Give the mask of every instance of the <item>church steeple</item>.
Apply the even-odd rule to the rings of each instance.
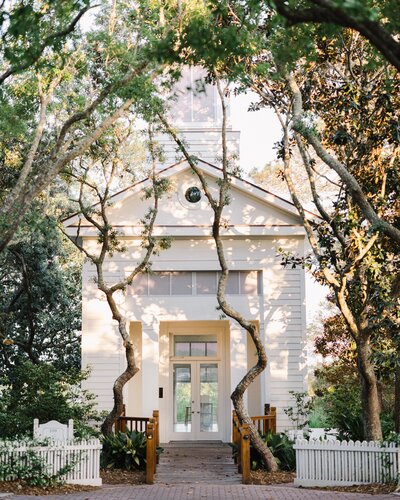
[[[222,117],[221,107],[216,86],[205,83],[205,73],[203,69],[198,67],[188,67],[183,70],[182,77],[175,87],[173,100],[170,110],[170,121],[184,140],[191,154],[195,155],[202,159],[218,166],[222,151],[221,131]],[[176,162],[182,159],[182,155],[176,151],[176,143],[168,136],[164,134],[158,137],[159,143],[163,148],[165,156],[165,166]],[[229,154],[237,157],[236,163],[239,164],[239,144],[240,132],[232,130],[232,126],[228,123],[227,132]]]

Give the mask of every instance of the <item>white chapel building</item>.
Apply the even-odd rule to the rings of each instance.
[[[177,159],[176,147],[167,136],[159,139],[166,151],[166,163],[160,166],[159,175],[168,177],[172,187],[161,203],[155,226],[155,236],[171,236],[171,247],[152,258],[152,272],[139,275],[125,293],[118,296],[118,303],[128,318],[130,333],[136,348],[139,371],[125,387],[126,414],[130,416],[150,416],[154,408],[160,411],[160,442],[183,440],[215,440],[230,441],[232,404],[229,396],[238,382],[256,361],[256,353],[251,337],[235,322],[223,316],[217,308],[216,294],[219,266],[211,229],[213,214],[197,178],[186,161]],[[250,387],[246,397],[250,415],[262,415],[265,403],[277,407],[277,429],[282,430],[291,426],[283,410],[294,402],[288,392],[306,390],[305,327],[305,278],[303,269],[283,268],[278,251],[279,247],[303,255],[305,236],[299,216],[291,203],[247,181],[232,177],[231,202],[223,211],[227,224],[223,231],[223,242],[230,271],[227,292],[228,302],[247,318],[258,324],[268,357],[268,368]],[[97,395],[99,409],[112,409],[112,387],[115,379],[124,370],[126,361],[118,332],[104,297],[94,283],[95,269],[88,261],[83,268],[82,343],[82,365],[93,367],[86,387]],[[192,153],[199,157],[198,166],[203,172],[215,193],[221,172],[218,166],[221,118],[215,89],[209,85],[206,94],[196,95],[185,88],[197,77],[193,69],[185,74],[180,97],[173,111],[173,118]],[[106,280],[111,284],[128,275],[144,255],[141,245],[141,221],[152,200],[144,200],[142,194],[149,181],[144,180],[114,196],[109,212],[110,222],[123,236],[127,251],[107,261]],[[95,228],[83,224],[80,230],[83,244],[89,248],[97,243]],[[228,135],[231,150],[239,153],[239,133],[229,128]],[[65,221],[67,233],[76,234],[78,220],[77,215]]]

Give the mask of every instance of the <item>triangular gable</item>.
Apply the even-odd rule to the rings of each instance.
[[[230,204],[224,210],[225,230],[226,234],[275,234],[282,231],[286,234],[304,234],[300,218],[292,203],[236,176],[231,176]],[[185,160],[159,171],[158,175],[169,178],[171,183],[171,190],[161,201],[155,227],[155,234],[176,236],[204,235],[209,233],[213,217],[212,211],[204,195],[198,204],[190,204],[184,197],[186,189],[192,185],[200,186],[199,180]],[[113,204],[109,210],[109,222],[126,236],[139,236],[144,226],[139,222],[153,202],[150,200],[143,200],[141,193],[150,183],[150,179],[145,179],[114,195],[111,200]],[[216,180],[223,175],[220,168],[198,159],[198,166],[206,177],[211,190],[217,195],[218,187]],[[76,232],[80,216],[76,214],[64,220],[64,225],[70,234]],[[81,221],[81,236],[92,234],[94,229],[85,221]]]

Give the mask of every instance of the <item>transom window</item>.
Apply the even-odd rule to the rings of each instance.
[[[216,295],[220,273],[216,271],[167,271],[163,272],[143,273],[136,276],[132,284],[131,291],[133,295],[145,296],[176,295]],[[261,294],[261,271],[230,271],[228,277],[226,289],[226,294],[237,295],[257,295]]]
[[[217,357],[217,337],[214,335],[174,335],[174,356],[197,357]]]

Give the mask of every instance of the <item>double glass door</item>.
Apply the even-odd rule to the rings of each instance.
[[[222,435],[220,417],[221,412],[220,405],[221,392],[219,383],[220,377],[220,363],[216,361],[191,361],[173,362],[173,435],[175,439],[199,440],[206,439],[220,439]]]

